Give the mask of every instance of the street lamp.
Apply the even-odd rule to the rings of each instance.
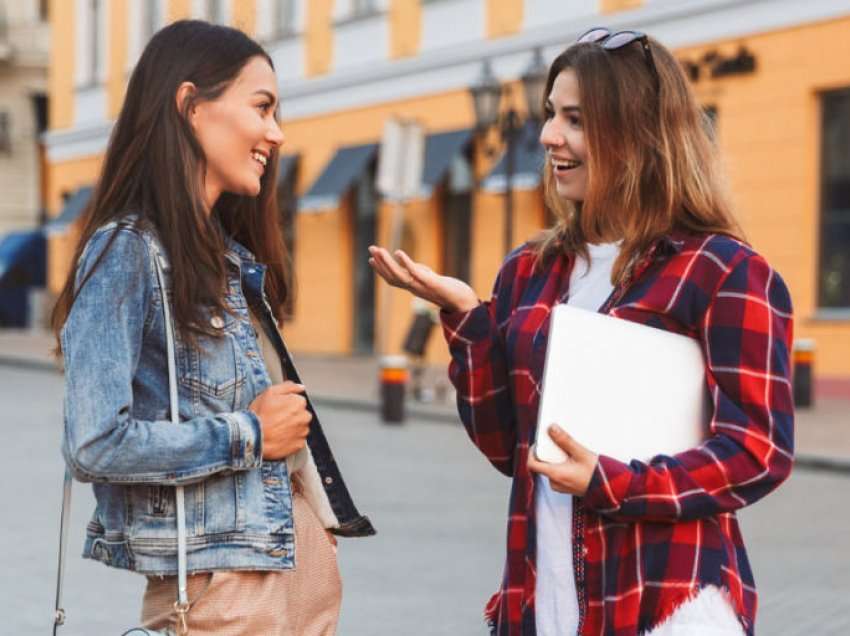
[[[489,60],[482,62],[482,70],[478,80],[469,90],[473,100],[476,122],[476,131],[482,135],[495,126],[498,130],[505,147],[505,209],[504,244],[505,254],[510,251],[513,241],[512,231],[513,221],[513,177],[515,169],[517,142],[520,138],[524,123],[519,113],[515,110],[509,88],[500,84],[494,75]],[[521,77],[527,110],[527,119],[540,122],[542,114],[542,93],[546,82],[547,68],[543,60],[542,51],[537,47],[530,65]],[[500,109],[500,103],[504,95],[506,108]]]

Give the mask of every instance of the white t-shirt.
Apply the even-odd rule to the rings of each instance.
[[[547,478],[536,474],[535,499],[537,551],[535,600],[536,606],[536,628],[538,636],[561,636],[577,634],[579,613],[573,561],[572,528],[573,496],[553,491]],[[675,632],[675,636],[740,636],[744,632],[725,594],[716,587],[711,586],[704,589],[695,597],[678,608],[670,618],[646,636],[669,636]],[[609,244],[589,245],[590,264],[579,256],[570,277],[569,292],[566,304],[597,312],[613,291],[613,286],[610,281],[613,265],[619,253],[619,242]]]
[[[536,607],[536,627],[538,636],[561,636],[578,633],[579,612],[572,556],[572,496],[551,490],[548,478],[537,474],[535,499],[537,548],[535,601]],[[594,311],[598,310],[614,290],[610,280],[614,262],[619,254],[619,244],[610,244],[588,245],[590,262],[579,256],[570,275],[569,292],[566,304]]]

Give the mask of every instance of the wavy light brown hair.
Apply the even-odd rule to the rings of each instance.
[[[639,42],[609,52],[596,43],[577,43],[568,48],[554,60],[548,72],[544,100],[550,95],[556,76],[569,68],[576,74],[580,93],[580,104],[588,158],[588,183],[584,200],[575,204],[558,196],[550,162],[546,162],[543,179],[545,200],[558,222],[545,232],[533,243],[541,266],[559,254],[579,253],[587,257],[586,244],[623,240],[621,251],[612,273],[612,283],[620,282],[638,257],[658,239],[676,230],[699,234],[718,233],[743,238],[732,212],[731,202],[715,144],[710,137],[708,120],[696,99],[679,63],[665,47],[650,37],[649,41],[658,76],[657,85]]]
[[[179,332],[190,341],[200,332],[215,336],[200,314],[205,306],[223,311],[226,282],[225,235],[229,235],[250,250],[268,269],[265,281],[267,295],[278,320],[283,320],[283,307],[291,286],[289,260],[283,238],[276,194],[278,150],[273,148],[256,198],[223,193],[209,215],[204,202],[203,176],[206,171],[206,159],[187,116],[194,104],[219,98],[250,60],[260,56],[274,68],[271,59],[261,46],[237,29],[187,19],[173,23],[156,33],[141,55],[129,81],[126,97],[110,138],[101,173],[90,202],[81,218],[82,230],[70,272],[53,310],[52,325],[57,336],[68,315],[78,292],[75,288],[76,266],[86,243],[98,228],[131,212],[137,215],[136,225],[154,229],[167,253],[172,267],[173,313]],[[186,81],[194,83],[197,91],[178,108],[175,97],[179,86]],[[78,286],[82,288],[112,244],[113,235],[103,253]]]

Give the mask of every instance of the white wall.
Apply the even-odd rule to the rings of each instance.
[[[422,4],[422,26],[421,53],[425,53],[459,44],[484,39],[486,32],[484,0],[439,0]]]

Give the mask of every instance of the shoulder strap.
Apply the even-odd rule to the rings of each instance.
[[[184,486],[176,486],[175,502],[177,522],[178,581],[177,600],[174,606],[178,616],[177,635],[182,636],[188,634],[186,615],[189,609],[187,589],[187,563],[186,530]],[[170,412],[172,423],[179,424],[179,409],[175,359],[174,330],[165,282],[164,269],[168,268],[167,261],[157,246],[153,245],[156,271],[161,294],[165,323],[169,384]],[[65,556],[67,551],[68,531],[71,501],[71,493],[73,480],[70,471],[66,466],[64,481],[60,526],[60,538],[53,634],[56,636],[58,627],[65,623],[65,614],[61,600],[64,577]]]
[[[174,606],[178,617],[177,632],[178,636],[182,636],[188,633],[186,618],[189,608],[187,588],[187,562],[186,529],[184,490],[184,486],[176,486],[175,501],[177,528],[178,584],[177,600]],[[179,424],[179,409],[175,357],[174,329],[165,281],[164,268],[168,266],[167,262],[159,249],[155,245],[155,266],[161,294],[165,324],[167,351],[171,420],[173,424]]]

